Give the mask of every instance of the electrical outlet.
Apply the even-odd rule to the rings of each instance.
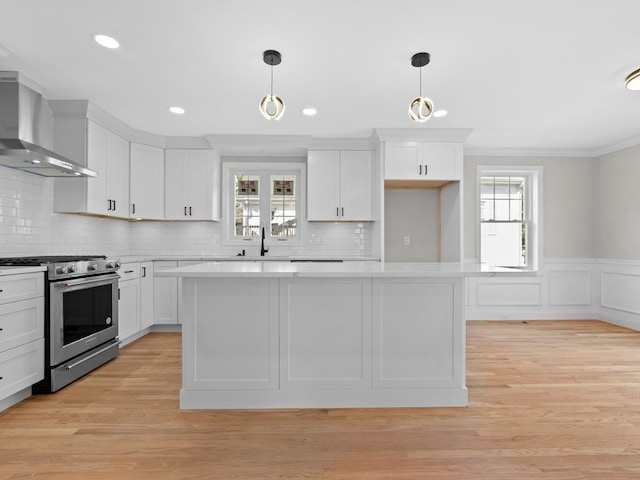
[[[410,236],[404,236],[404,245],[410,245]]]

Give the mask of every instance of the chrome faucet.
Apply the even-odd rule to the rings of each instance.
[[[266,254],[269,250],[269,248],[264,246],[265,234],[265,229],[263,225],[262,229],[261,238],[261,247],[260,256],[265,256],[265,252]]]

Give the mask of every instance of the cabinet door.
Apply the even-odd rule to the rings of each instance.
[[[154,286],[153,271],[153,262],[142,262],[140,265],[140,328],[141,330],[151,326],[153,323],[153,310],[154,294],[153,290]]]
[[[307,170],[307,218],[311,221],[336,221],[340,219],[340,151],[310,151],[308,155]]]
[[[446,142],[429,142],[422,145],[422,162],[424,178],[432,180],[460,180],[462,175],[462,147],[460,143]]]
[[[187,164],[184,166],[187,173],[187,206],[188,220],[213,220],[213,185],[214,181],[213,168],[213,152],[210,150],[189,150],[187,158]]]
[[[129,218],[129,142],[123,138],[111,132],[108,132],[107,159],[107,200],[112,200],[112,210],[108,213],[113,216]]]
[[[177,296],[178,298],[177,287],[178,283],[177,278],[167,277],[154,277],[154,324],[178,324],[178,305]],[[159,261],[154,263],[154,272],[177,267],[177,261]]]
[[[164,219],[164,149],[157,147],[131,143],[130,157],[130,214],[132,218],[155,219]]]
[[[187,154],[186,150],[178,150],[173,149],[165,151],[165,219],[172,220],[185,220],[187,201],[187,186],[188,178],[185,171],[185,167]]]
[[[418,142],[386,142],[384,152],[385,152],[384,165],[384,180],[421,179],[420,161],[422,157],[422,145]]]
[[[350,221],[367,221],[372,220],[372,152],[366,151],[342,151],[340,154],[340,206],[341,220]]]
[[[140,331],[140,279],[119,282],[119,293],[118,330],[120,339],[124,340]]]
[[[87,125],[87,166],[98,173],[97,177],[87,178],[86,205],[87,213],[92,213],[104,215],[110,215],[109,204],[107,194],[107,181],[108,177],[107,170],[108,161],[107,158],[108,140],[109,132],[102,127],[88,120]]]

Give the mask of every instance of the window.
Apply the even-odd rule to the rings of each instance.
[[[224,184],[226,188],[223,205],[224,212],[228,212],[225,231],[225,243],[242,244],[260,241],[263,226],[265,231],[265,243],[286,242],[299,242],[301,237],[299,215],[302,210],[301,205],[300,178],[303,178],[303,165],[296,163],[280,163],[260,164],[235,162],[223,165]]]
[[[541,167],[478,167],[479,213],[479,242],[480,262],[489,265],[537,269],[541,253],[541,214],[540,189],[542,172]]]

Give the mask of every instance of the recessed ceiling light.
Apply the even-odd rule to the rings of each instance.
[[[449,113],[445,110],[436,110],[433,114],[434,117],[443,117],[447,115]]]
[[[313,116],[317,114],[317,110],[315,108],[309,107],[308,108],[304,108],[302,111],[303,114],[307,116]]]
[[[92,36],[96,42],[100,45],[106,48],[113,49],[117,49],[120,45],[118,41],[112,37],[102,34],[96,34]]]
[[[168,108],[170,112],[177,115],[181,115],[185,113],[185,109],[181,107],[176,106],[172,106]]]
[[[627,89],[632,90],[640,90],[640,69],[638,69],[629,74],[625,80],[625,85]]]

